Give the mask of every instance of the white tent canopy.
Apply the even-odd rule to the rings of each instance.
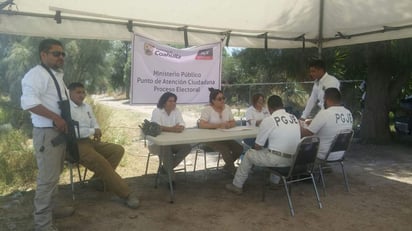
[[[265,48],[328,47],[402,38],[412,37],[412,0],[255,0],[152,0],[148,1],[138,0],[118,0],[114,1],[88,0],[0,0],[0,33],[48,37],[117,40],[131,40],[131,33],[134,32],[163,43],[176,44],[185,44],[189,46],[212,43],[220,40],[225,41],[227,45],[236,47]]]

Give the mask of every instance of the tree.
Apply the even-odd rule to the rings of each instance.
[[[93,93],[103,88],[107,88],[109,81],[110,66],[107,61],[107,54],[111,52],[110,41],[94,40],[63,40],[67,54],[65,61],[65,74],[64,79],[67,85],[73,82],[82,82],[90,93]]]
[[[399,98],[402,88],[409,85],[412,80],[412,67],[410,64],[412,61],[412,39],[405,39],[403,40],[389,41],[367,44],[366,56],[367,64],[367,91],[365,103],[365,108],[363,113],[362,122],[361,137],[364,142],[373,143],[386,143],[390,141],[391,137],[389,126],[389,113],[392,108]]]
[[[121,92],[125,92],[128,97],[128,93],[130,84],[130,58],[131,58],[130,54],[131,46],[130,42],[120,41],[112,41],[112,47],[113,47],[112,51],[109,55],[109,61],[111,64],[110,82],[113,89],[115,90],[117,89],[123,91]]]

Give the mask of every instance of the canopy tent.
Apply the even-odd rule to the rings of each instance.
[[[153,0],[149,1],[129,0],[104,1],[98,0],[0,0],[0,33],[34,36],[42,36],[64,38],[99,39],[112,40],[131,40],[131,33],[134,32],[163,43],[191,46],[212,43],[220,40],[225,41],[227,46],[254,48],[271,48],[328,47],[412,37],[412,0],[407,0],[292,0],[259,0],[255,1],[245,0]]]

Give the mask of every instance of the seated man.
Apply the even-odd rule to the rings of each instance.
[[[100,141],[102,134],[91,107],[87,104],[83,102],[86,94],[83,84],[77,82],[69,84],[71,111],[72,119],[79,122],[79,138],[78,143],[80,159],[80,164],[94,172],[95,174],[93,178],[102,180],[109,190],[113,191],[116,195],[125,200],[126,205],[131,208],[137,208],[139,205],[139,201],[135,193],[131,191],[124,181],[115,171],[115,170],[124,154],[124,148],[119,145]],[[95,137],[92,139],[88,138],[91,136]]]
[[[314,118],[307,127],[305,125],[301,127],[301,131],[302,137],[306,136],[317,135],[320,140],[319,150],[318,151],[317,158],[324,159],[335,136],[339,133],[344,130],[352,129],[353,120],[351,112],[347,109],[341,105],[341,94],[337,88],[329,88],[325,90],[324,97],[324,110],[319,111],[317,115]]]
[[[240,166],[237,170],[232,184],[226,184],[226,189],[237,194],[241,194],[243,191],[243,185],[247,178],[249,171],[253,165],[267,167],[289,167],[291,164],[293,155],[295,152],[301,137],[298,119],[293,115],[288,113],[284,110],[282,101],[280,97],[275,94],[268,99],[268,106],[271,116],[264,118],[261,123],[256,139],[254,149],[249,149],[246,153],[242,161]],[[268,148],[262,148],[267,140],[268,140]]]

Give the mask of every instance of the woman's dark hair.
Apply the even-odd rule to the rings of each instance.
[[[208,88],[210,92],[209,98],[209,102],[212,103],[212,100],[216,99],[216,96],[220,93],[224,94],[223,93],[221,90],[212,88]]]
[[[254,107],[261,96],[263,99],[265,98],[263,94],[259,93],[255,94],[252,96],[252,104]]]
[[[160,98],[157,104],[157,108],[162,109],[164,108],[164,106],[169,98],[172,97],[174,97],[175,101],[177,101],[177,96],[173,93],[169,92],[165,92]]]

